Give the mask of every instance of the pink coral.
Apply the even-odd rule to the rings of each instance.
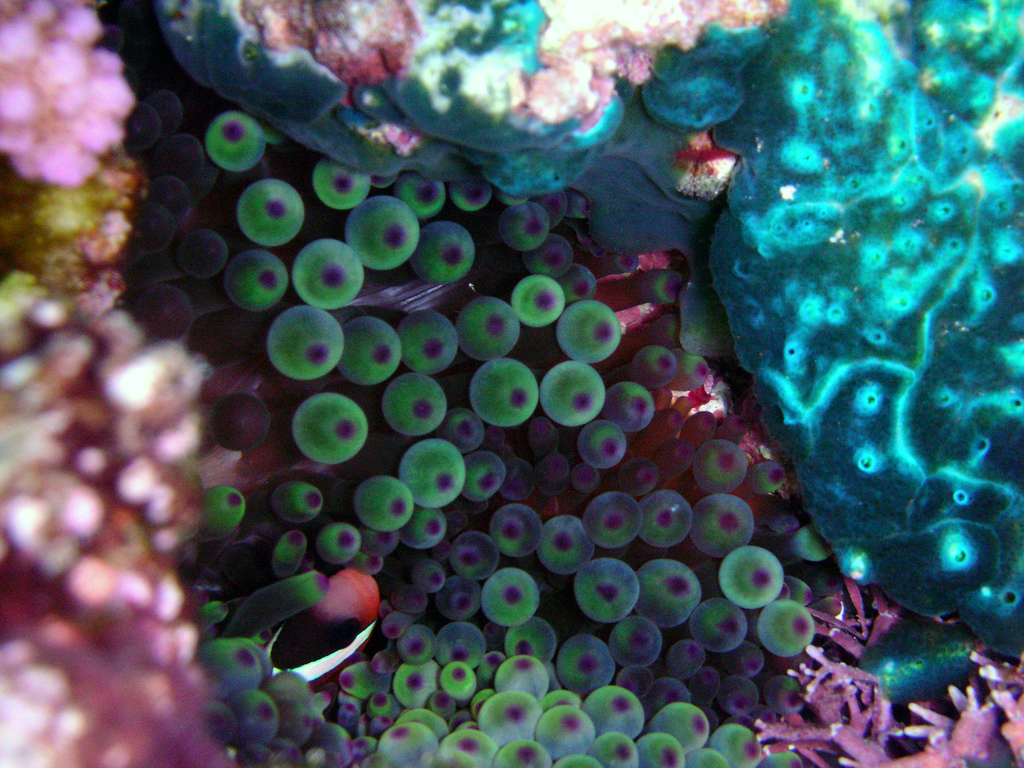
[[[99,169],[98,157],[123,140],[123,122],[134,103],[133,95],[122,75],[122,61],[110,51],[95,48],[103,30],[93,8],[75,0],[0,0],[0,152],[7,154],[20,175],[68,188],[80,185]]]
[[[61,301],[45,298],[27,283],[6,279],[0,292],[0,591],[0,765],[33,768],[230,768],[221,746],[203,730],[207,683],[193,658],[199,636],[189,617],[186,594],[177,577],[175,551],[196,527],[197,494],[189,468],[201,434],[196,404],[204,369],[175,344],[144,346],[140,329],[121,311],[86,320]]]

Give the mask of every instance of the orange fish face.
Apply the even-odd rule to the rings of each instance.
[[[274,668],[294,671],[312,682],[332,672],[348,658],[366,644],[375,626],[380,600],[379,590],[375,578],[347,567],[328,578],[327,594],[318,604],[284,622],[268,647]]]

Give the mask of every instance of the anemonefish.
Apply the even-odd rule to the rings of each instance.
[[[334,671],[349,657],[366,644],[375,628],[380,600],[379,588],[375,579],[352,568],[346,568],[329,577],[326,596],[312,607],[290,618],[275,633],[267,647],[274,670],[289,670],[297,673],[309,681],[314,682]]]

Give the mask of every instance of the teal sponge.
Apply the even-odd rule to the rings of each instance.
[[[879,582],[894,598],[918,612],[934,615],[957,610],[988,644],[1014,655],[1024,649],[1024,467],[1020,459],[1024,438],[1024,318],[1019,308],[1024,262],[1021,204],[1020,168],[1001,161],[1016,151],[1020,125],[996,115],[1000,99],[1021,98],[1009,83],[1001,94],[993,84],[1004,75],[1013,82],[1024,58],[1017,22],[1021,3],[1002,3],[987,16],[976,3],[926,2],[914,7],[909,44],[897,47],[883,22],[850,15],[831,3],[797,0],[789,17],[777,24],[763,53],[744,70],[748,97],[730,120],[716,128],[716,141],[745,157],[729,192],[729,212],[717,223],[710,264],[744,365],[755,373],[769,425],[795,458],[805,503],[848,574],[863,582]]]
[[[972,665],[969,657],[976,641],[962,625],[946,625],[938,622],[909,617],[898,623],[877,643],[865,652],[859,666],[879,678],[883,692],[890,701],[900,704],[943,697],[950,685],[963,686],[967,684]]]
[[[676,48],[666,48],[655,58],[652,76],[642,90],[643,105],[653,117],[664,124],[687,131],[704,130],[732,116],[743,100],[742,69],[758,52],[765,43],[765,33],[757,28],[734,31],[714,27],[707,30],[694,50],[683,52]]]

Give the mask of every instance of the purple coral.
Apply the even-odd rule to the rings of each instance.
[[[17,172],[24,177],[66,187],[78,186],[99,169],[98,157],[123,140],[123,122],[134,103],[134,96],[122,76],[122,61],[112,52],[94,48],[103,31],[95,12],[79,0],[24,0],[0,6],[0,152],[8,155]]]
[[[37,290],[19,287],[7,278],[0,304],[0,409],[4,446],[0,453],[0,751],[0,764],[39,768],[48,765],[90,766],[115,765],[124,768],[228,768],[220,745],[204,733],[206,685],[199,667],[192,662],[198,634],[188,619],[185,594],[177,579],[173,551],[195,527],[196,492],[185,466],[200,441],[195,401],[202,378],[201,367],[174,344],[143,347],[141,332],[124,313],[112,312],[94,320],[81,320],[61,301],[37,298]]]

